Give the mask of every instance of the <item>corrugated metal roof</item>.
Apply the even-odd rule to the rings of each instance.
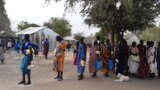
[[[21,35],[28,34],[32,34],[40,30],[42,30],[46,28],[47,27],[30,27],[26,29],[16,33],[16,35]]]

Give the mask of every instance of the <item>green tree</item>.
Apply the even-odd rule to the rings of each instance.
[[[21,30],[19,31],[26,29],[30,27],[41,27],[39,25],[32,23],[30,23],[26,21],[21,21],[17,26],[18,30]]]
[[[109,31],[111,30],[106,30],[105,28],[101,28],[100,31],[95,34],[95,36],[98,36],[102,39],[100,40],[105,40],[109,38],[109,34],[110,32]]]
[[[146,41],[156,41],[156,42],[160,41],[160,27],[155,27],[147,29],[146,30],[142,32],[143,33],[139,36],[140,38],[141,39],[142,39]]]
[[[115,54],[116,52],[119,40],[122,38],[123,38],[123,34],[126,30],[133,31],[138,31],[143,30],[148,26],[149,26],[154,23],[155,18],[160,14],[160,9],[159,11],[160,5],[160,0],[66,0],[65,7],[66,5],[66,10],[67,10],[71,11],[75,9],[75,6],[80,4],[81,8],[81,12],[80,13],[81,15],[86,17],[85,21],[89,26],[93,25],[102,28],[106,28],[107,31],[108,29],[111,33],[112,38],[113,46],[116,46],[115,50]],[[61,0],[54,0],[57,1],[63,1]],[[49,1],[51,0],[47,0],[45,1]],[[115,40],[117,41],[114,41]]]
[[[61,18],[52,18],[47,22],[45,22],[43,26],[47,26],[49,28],[53,30],[61,36],[63,37],[71,35],[71,26],[69,22],[70,21],[65,20],[67,19]]]
[[[3,35],[5,36],[9,36],[13,34],[12,33],[10,27],[10,22],[7,14],[4,6],[5,5],[5,1],[4,0],[0,0],[0,32],[3,31],[4,31]]]
[[[79,32],[81,33],[74,34],[74,39],[79,40],[80,40],[80,39],[85,37],[83,32]]]

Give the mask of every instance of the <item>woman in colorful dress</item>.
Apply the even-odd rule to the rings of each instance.
[[[140,60],[139,65],[138,73],[137,74],[138,78],[139,78],[143,79],[147,77],[148,71],[146,70],[147,68],[146,69],[147,65],[146,52],[146,46],[142,44],[144,44],[144,41],[142,40],[140,40],[140,44],[138,45],[139,53]]]
[[[59,80],[58,81],[64,80],[63,79],[63,74],[64,66],[65,52],[65,48],[66,48],[68,43],[63,40],[64,39],[59,36],[56,37],[57,42],[59,42],[58,46],[56,48],[56,54],[55,55],[58,61],[58,69],[57,67],[58,71],[57,69],[58,74],[57,77],[54,78]]]
[[[105,77],[108,77],[109,75],[109,71],[108,64],[110,57],[111,59],[111,54],[109,49],[108,49],[104,43],[105,42],[101,42],[101,53],[100,57],[101,55],[102,65],[102,70],[104,74]]]
[[[90,54],[88,55],[90,55],[88,64],[89,66],[89,71],[92,75],[90,76],[94,78],[97,77],[96,70],[96,66],[97,54],[96,55],[97,47],[98,44],[95,40],[91,48],[90,49]]]
[[[28,39],[25,45],[25,51],[24,49],[25,54],[22,60],[21,66],[22,74],[22,81],[17,84],[19,84],[30,85],[31,83],[31,78],[30,75],[31,77],[30,73],[31,75],[31,70],[29,69],[29,65],[31,65],[31,62],[33,58],[33,54],[34,52],[32,48],[31,43],[29,41]],[[26,83],[25,75],[27,75],[28,79],[28,82]]]

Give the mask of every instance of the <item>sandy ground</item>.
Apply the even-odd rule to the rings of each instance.
[[[122,82],[124,83],[118,82],[114,82],[115,76],[116,75],[110,75],[110,77],[109,78],[105,78],[103,77],[101,72],[98,73],[98,77],[96,78],[91,78],[89,73],[88,70],[88,66],[86,67],[86,71],[84,80],[80,81],[77,80],[77,77],[76,66],[73,65],[72,57],[72,53],[70,52],[66,52],[65,68],[64,73],[64,80],[62,81],[58,81],[54,80],[54,78],[56,75],[56,73],[52,71],[52,55],[50,52],[48,60],[45,60],[41,53],[38,57],[34,57],[34,61],[32,63],[35,67],[36,68],[32,69],[32,76],[31,74],[32,81],[32,85],[26,86],[17,84],[21,79],[20,62],[21,64],[22,55],[16,53],[12,51],[10,52],[6,52],[5,57],[6,57],[5,64],[3,65],[0,64],[0,90],[160,90],[160,80],[156,79],[152,80],[141,80],[133,78],[128,82]]]

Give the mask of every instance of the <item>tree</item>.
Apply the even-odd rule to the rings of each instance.
[[[61,36],[63,37],[71,35],[71,26],[69,22],[70,21],[68,21],[63,18],[52,18],[49,20],[51,21],[45,22],[43,26],[47,26],[49,28],[53,30]]]
[[[81,11],[80,13],[81,15],[86,17],[85,21],[89,26],[93,25],[102,28],[106,28],[107,31],[108,29],[111,33],[112,38],[113,46],[118,46],[118,44],[119,40],[123,38],[123,34],[126,30],[133,31],[138,31],[142,30],[151,24],[153,24],[155,19],[160,13],[159,9],[160,7],[160,0],[66,0],[65,7],[66,5],[66,10],[72,11],[78,3],[81,7]],[[117,47],[115,48],[115,52],[116,54]],[[61,0],[54,0],[57,1],[63,1]],[[47,0],[45,1],[49,1],[51,0]],[[117,39],[116,40],[116,41],[113,40]]]
[[[0,0],[0,32],[3,31],[4,31],[3,35],[6,36],[10,36],[12,33],[10,27],[10,22],[7,14],[4,6],[5,4],[4,0]]]
[[[105,40],[109,38],[109,32],[110,34],[109,30],[104,29],[106,28],[101,28],[100,31],[95,34],[97,38],[98,35],[101,39],[101,40]]]
[[[74,37],[76,40],[80,40],[80,39],[85,37],[83,32],[75,34],[74,33]]]
[[[21,21],[17,26],[18,30],[20,30],[20,31],[30,27],[41,27],[39,25],[32,23],[30,23],[26,21]]]
[[[139,37],[144,40],[147,41],[156,41],[156,42],[160,41],[160,27],[155,27],[147,29],[146,30],[142,32],[142,33]]]

